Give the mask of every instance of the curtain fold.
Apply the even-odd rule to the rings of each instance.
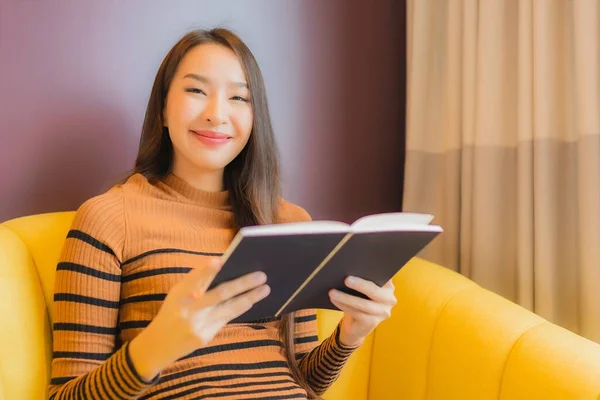
[[[423,252],[424,257],[458,271],[484,286],[573,331],[600,342],[600,5],[597,0],[505,0],[447,0],[443,1],[409,0],[407,8],[407,135],[404,198],[404,211],[432,212],[446,232]]]

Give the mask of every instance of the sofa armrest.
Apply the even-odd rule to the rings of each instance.
[[[375,334],[370,385],[370,399],[385,399],[392,395],[405,399],[538,399],[597,399],[600,394],[600,346],[555,325],[498,295],[482,288],[461,275],[443,267],[414,258],[395,278],[399,303],[391,320],[387,321],[378,328]]]
[[[11,230],[4,225],[0,225],[0,394],[7,399],[42,399],[47,397],[47,387],[50,373],[51,351],[51,328],[44,295],[33,259],[25,243]]]

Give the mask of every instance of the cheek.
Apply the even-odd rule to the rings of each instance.
[[[240,112],[236,113],[233,121],[236,132],[239,136],[247,139],[250,135],[253,125],[253,115],[252,110],[249,109],[245,110],[240,110]]]
[[[169,105],[168,110],[169,126],[177,131],[186,129],[184,133],[186,133],[190,123],[201,111],[199,102],[184,96],[175,98]],[[178,134],[182,132],[174,132]]]

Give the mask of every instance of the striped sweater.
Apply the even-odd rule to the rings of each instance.
[[[52,372],[49,393],[51,399],[270,399],[306,398],[306,393],[294,380],[288,367],[276,320],[226,325],[211,343],[176,361],[151,382],[145,382],[138,374],[128,354],[128,343],[145,328],[157,313],[168,291],[192,268],[204,266],[210,256],[222,254],[235,235],[234,218],[226,192],[210,193],[195,189],[172,174],[152,185],[141,175],[137,174],[103,194],[86,201],[78,210],[66,239],[57,268],[54,299],[53,349]],[[295,350],[300,369],[316,393],[322,393],[334,382],[352,350],[339,342],[339,329],[319,344],[315,310],[304,310],[296,313]],[[308,221],[309,215],[301,208],[282,200],[277,222]]]

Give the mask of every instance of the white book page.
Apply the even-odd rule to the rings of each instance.
[[[267,225],[247,227],[241,228],[240,233],[244,236],[269,236],[282,235],[305,234],[341,233],[348,233],[351,227],[346,223],[335,221],[306,221],[308,222],[287,223]]]
[[[429,225],[435,216],[430,214],[408,213],[402,213],[388,213],[366,216],[359,219],[352,224],[351,228],[352,232],[369,232],[402,231],[441,231],[441,227],[434,225]]]

